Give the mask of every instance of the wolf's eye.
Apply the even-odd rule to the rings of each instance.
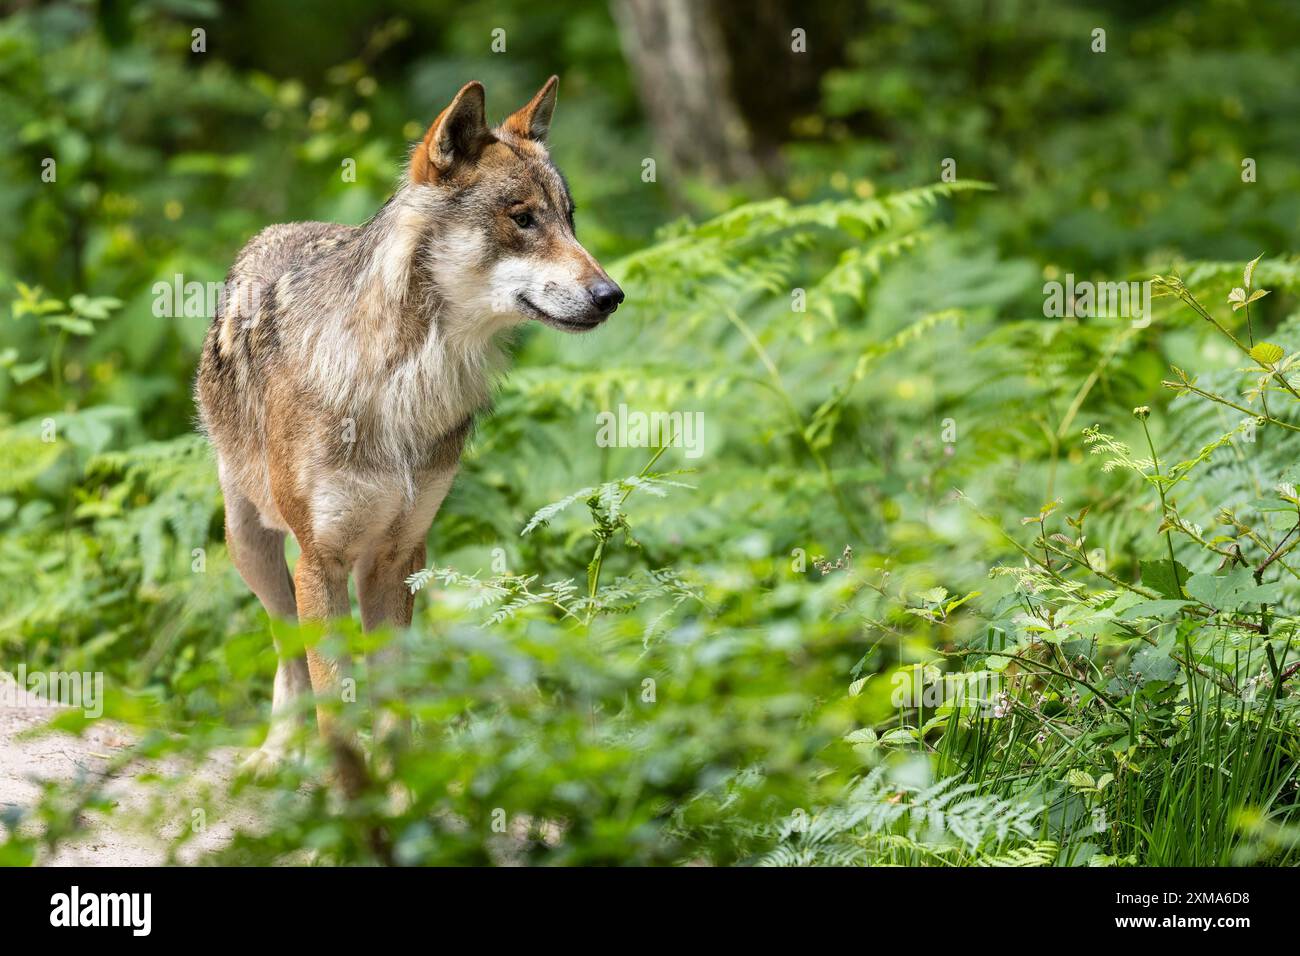
[[[532,226],[535,220],[531,214],[527,212],[522,212],[511,215],[513,220],[520,228],[528,228]]]

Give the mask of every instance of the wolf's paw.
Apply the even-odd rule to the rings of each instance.
[[[267,744],[252,752],[240,765],[240,773],[260,781],[265,781],[275,778],[292,757],[288,748]]]

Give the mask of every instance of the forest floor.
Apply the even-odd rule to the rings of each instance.
[[[119,756],[137,740],[131,731],[106,721],[95,722],[82,736],[42,729],[62,708],[21,689],[8,673],[0,672],[4,703],[0,707],[0,812],[36,806],[47,786],[55,787],[70,800],[92,788],[102,787],[101,796],[113,804],[112,824],[95,809],[83,812],[87,831],[37,859],[42,865],[117,866],[146,866],[167,863],[167,846],[185,826],[195,831],[174,862],[189,862],[227,842],[236,825],[246,825],[254,814],[249,808],[234,806],[224,797],[235,774],[239,753],[233,750],[216,751],[197,769],[176,758],[163,761],[135,760],[120,766]],[[183,780],[158,806],[157,790],[143,782],[146,774],[151,780],[161,776]],[[151,823],[126,824],[132,819]],[[37,826],[30,820],[23,827]]]
[[[48,787],[69,806],[97,791],[99,795],[81,815],[78,834],[58,841],[56,850],[39,852],[35,863],[48,866],[151,866],[200,863],[203,856],[225,848],[236,831],[250,833],[265,830],[273,815],[274,790],[232,788],[246,752],[233,748],[216,748],[198,765],[176,756],[162,760],[132,759],[127,752],[140,740],[138,732],[106,720],[96,720],[79,736],[45,726],[64,709],[20,687],[11,674],[0,671],[0,813],[30,810],[42,802]],[[532,835],[532,819],[519,815],[507,833],[496,836],[489,849],[497,865],[521,865]],[[562,838],[562,825],[549,821],[541,826],[542,838],[552,846]],[[313,854],[302,849],[278,860],[285,865],[309,865]],[[21,824],[25,836],[39,837],[43,824],[30,817]],[[186,827],[193,832],[169,859],[169,849]]]

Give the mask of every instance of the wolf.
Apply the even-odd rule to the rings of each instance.
[[[553,75],[528,103],[494,127],[487,125],[483,84],[468,82],[430,124],[393,196],[362,226],[309,222],[269,226],[238,252],[204,344],[195,387],[199,424],[213,446],[224,503],[226,543],[238,572],[274,620],[321,621],[350,616],[349,574],[354,576],[363,628],[410,626],[414,598],[404,579],[424,565],[426,536],[456,474],[465,441],[507,363],[501,334],[531,320],[568,333],[586,333],[607,320],[625,294],[575,236],[573,198],[546,145],[559,81]],[[298,653],[274,636],[278,660],[267,740],[249,761],[253,771],[269,772],[286,757],[315,696],[317,721],[327,739],[345,734],[329,716],[352,661],[316,647]],[[291,575],[285,557],[285,534],[295,537],[301,554]],[[371,666],[391,667],[396,651],[379,651]]]

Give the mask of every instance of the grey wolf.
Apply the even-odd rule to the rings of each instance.
[[[484,88],[468,82],[430,125],[394,194],[368,222],[357,227],[315,221],[271,226],[252,238],[237,255],[205,342],[195,388],[200,423],[213,445],[224,502],[227,545],[240,574],[273,618],[313,622],[349,616],[348,579],[354,574],[363,628],[410,625],[414,599],[404,580],[424,565],[427,533],[453,481],[466,438],[506,363],[500,334],[531,319],[571,334],[594,330],[621,304],[624,294],[575,237],[572,198],[567,183],[548,156],[547,139],[556,98],[557,78],[552,76],[530,101],[495,128],[486,122]],[[294,714],[311,721],[298,699],[314,692],[321,732],[334,732],[324,700],[335,699],[352,661],[314,649],[296,654],[278,643],[270,733],[252,763],[266,769],[282,760],[296,731]],[[293,534],[302,553],[291,576],[284,555],[285,534]],[[373,663],[392,664],[390,651]]]

